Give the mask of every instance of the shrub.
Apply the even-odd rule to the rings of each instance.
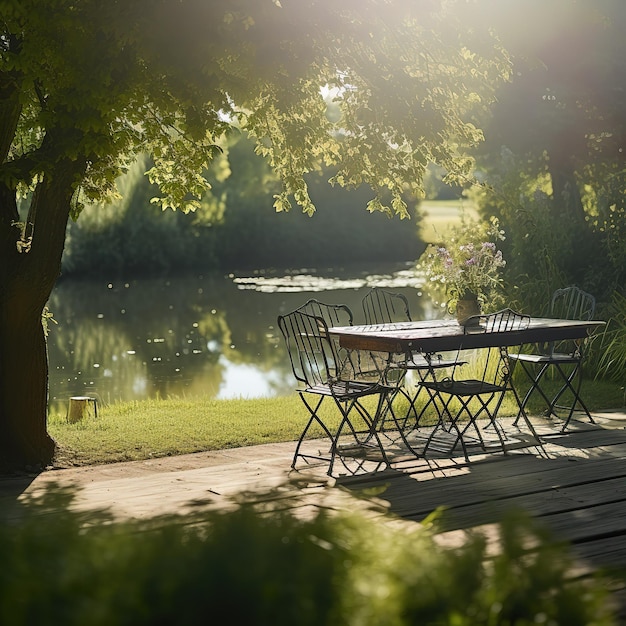
[[[330,515],[323,512],[304,518],[293,513],[306,507],[278,510],[244,503],[228,510],[146,521],[114,522],[106,512],[80,514],[69,509],[74,492],[55,488],[26,504],[18,522],[0,522],[0,550],[4,558],[0,577],[0,623],[7,625],[114,625],[227,623],[232,624],[364,625],[453,624],[457,626],[533,624],[606,625],[615,623],[606,607],[606,598],[599,580],[576,581],[567,579],[570,563],[564,547],[551,541],[533,522],[518,513],[509,515],[500,526],[501,553],[488,559],[485,537],[474,535],[460,548],[439,547],[428,525],[401,528],[364,514]]]

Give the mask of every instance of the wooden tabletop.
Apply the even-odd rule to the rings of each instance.
[[[580,339],[585,337],[606,323],[601,321],[585,321],[542,318],[531,318],[527,328],[510,331],[487,331],[482,327],[463,327],[455,320],[425,320],[413,322],[335,327],[329,329],[330,334],[338,338],[341,346],[347,349],[402,353],[411,351],[432,352],[499,346],[515,346],[531,343]]]

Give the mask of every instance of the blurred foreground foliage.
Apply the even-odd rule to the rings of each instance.
[[[601,578],[573,579],[566,546],[553,542],[543,529],[519,512],[509,514],[498,527],[499,552],[494,557],[483,535],[471,534],[460,548],[443,547],[434,540],[439,512],[421,525],[399,527],[363,513],[331,515],[323,511],[304,518],[293,513],[305,507],[284,508],[267,504],[272,498],[249,499],[226,509],[148,520],[115,521],[108,512],[76,512],[71,506],[75,491],[55,486],[17,506],[9,521],[0,522],[0,552],[4,557],[0,576],[0,623],[7,625],[86,625],[231,623],[235,624],[362,625],[448,624],[457,626],[538,624],[605,625],[616,624],[607,603],[607,592]]]

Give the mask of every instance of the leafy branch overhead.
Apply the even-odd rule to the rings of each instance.
[[[508,57],[486,33],[466,26],[463,3],[422,1],[300,2],[187,0],[183,2],[140,0],[108,4],[91,0],[9,0],[4,2],[1,68],[3,91],[19,101],[18,129],[0,169],[0,181],[27,191],[62,158],[85,158],[85,171],[75,178],[85,200],[92,201],[115,195],[114,181],[141,152],[151,154],[154,164],[148,175],[162,190],[158,201],[163,208],[193,210],[209,184],[202,173],[218,151],[225,132],[248,132],[283,182],[275,203],[277,210],[288,210],[294,201],[308,213],[315,211],[303,176],[326,165],[334,167],[333,183],[349,187],[368,184],[374,192],[369,208],[405,215],[405,193],[420,194],[425,167],[433,160],[455,177],[469,177],[471,164],[463,149],[480,141],[483,135],[472,123],[471,111],[490,103],[495,85],[509,74]],[[331,121],[322,88],[341,115]],[[56,131],[55,144],[46,146],[43,139]]]

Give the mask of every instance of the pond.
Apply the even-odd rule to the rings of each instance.
[[[276,326],[277,315],[291,311],[312,296],[327,302],[349,304],[358,323],[362,316],[360,300],[370,287],[376,285],[403,292],[408,298],[413,319],[438,317],[442,313],[420,291],[423,281],[411,264],[397,264],[371,270],[360,268],[321,270],[302,269],[285,273],[258,272],[248,275],[188,275],[176,277],[126,280],[63,280],[54,289],[49,305],[56,323],[51,324],[48,340],[50,377],[50,405],[54,410],[65,411],[69,397],[76,395],[92,395],[102,403],[160,398],[206,395],[220,399],[269,397],[293,393],[294,383],[285,349]]]

